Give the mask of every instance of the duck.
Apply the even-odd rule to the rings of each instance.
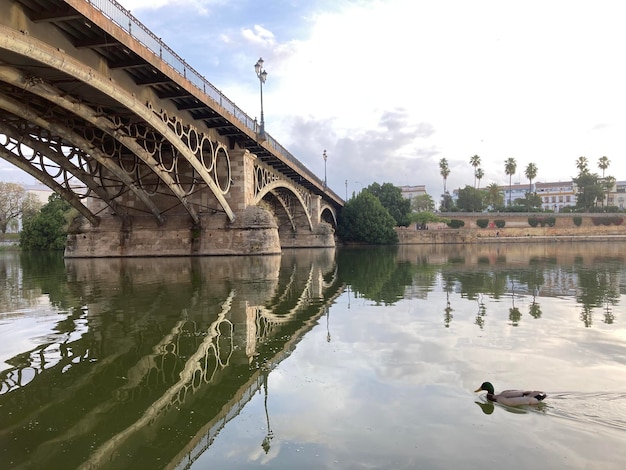
[[[546,392],[538,391],[512,390],[505,390],[496,395],[493,386],[490,382],[483,382],[479,388],[474,392],[487,391],[487,399],[492,402],[496,402],[508,406],[536,405],[541,403],[547,396]]]

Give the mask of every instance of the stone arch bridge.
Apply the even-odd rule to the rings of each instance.
[[[35,177],[71,203],[79,215],[71,226],[65,253],[67,257],[257,254],[279,253],[283,247],[333,247],[337,213],[344,201],[268,134],[260,133],[256,121],[250,118],[114,0],[0,0],[0,156]]]

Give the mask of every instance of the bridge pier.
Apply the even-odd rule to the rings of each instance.
[[[145,257],[178,256],[239,255],[259,255],[278,254],[282,251],[275,220],[270,213],[260,207],[251,207],[238,214],[234,223],[229,223],[223,214],[201,214],[201,226],[194,226],[186,216],[170,216],[165,224],[159,226],[153,217],[134,217],[125,222],[116,217],[103,218],[98,226],[92,226],[85,218],[74,223],[68,236],[65,251],[65,257],[70,258],[99,257]]]

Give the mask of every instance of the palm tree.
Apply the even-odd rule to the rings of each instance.
[[[604,179],[605,174],[605,170],[609,167],[611,162],[610,161],[607,156],[603,156],[599,158],[598,162],[598,166],[602,171],[602,176]]]
[[[584,174],[588,173],[588,160],[586,157],[582,156],[576,160],[576,166],[579,171],[580,174]]]
[[[440,173],[443,178],[443,183],[444,183],[443,187],[444,189],[443,193],[446,194],[446,186],[447,178],[450,174],[450,171],[447,160],[446,158],[441,158],[439,162]]]
[[[503,201],[503,197],[500,188],[495,182],[488,185],[486,189],[487,189],[487,200],[488,204],[492,206],[492,209],[494,209],[500,205],[501,205]]]
[[[474,188],[476,188],[476,169],[480,166],[481,162],[481,158],[477,155],[475,155],[470,158],[470,163],[474,168],[475,172],[474,176],[475,176],[474,184]]]
[[[606,181],[605,174],[605,170],[609,167],[611,162],[610,161],[607,156],[603,156],[599,158],[598,162],[598,166],[602,171],[602,178],[604,185],[605,183],[607,194],[606,193],[607,204],[608,202],[608,195],[611,186],[608,185],[608,181]],[[602,202],[602,207],[604,207],[604,198]]]
[[[530,193],[532,190],[532,181],[537,175],[538,170],[537,166],[533,163],[529,163],[526,168],[525,171],[525,175],[529,180],[529,191],[527,194],[527,210],[529,210],[529,199]]]
[[[475,178],[477,179],[478,183],[478,188],[476,189],[480,189],[480,182],[481,180],[484,176],[484,170],[481,168],[477,168],[475,171]]]
[[[505,162],[505,172],[509,177],[509,206],[511,206],[511,194],[512,196],[511,181],[512,175],[515,174],[516,170],[517,164],[515,159],[511,157],[512,158],[508,158]]]

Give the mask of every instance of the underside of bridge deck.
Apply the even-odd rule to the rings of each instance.
[[[268,134],[259,135],[256,123],[114,1],[8,0],[0,2],[0,156],[33,176],[69,201],[82,217],[75,224],[67,256],[104,256],[273,253],[280,250],[281,243],[296,246],[334,246],[333,228],[342,200]],[[267,201],[296,201],[296,205],[281,203],[277,213]]]

